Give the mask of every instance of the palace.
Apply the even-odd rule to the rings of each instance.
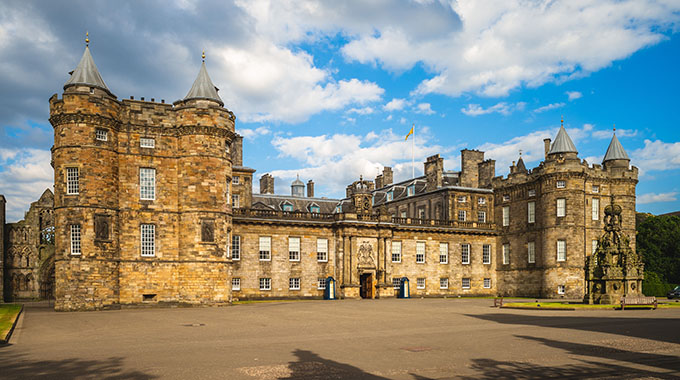
[[[638,172],[614,135],[601,166],[582,160],[563,126],[553,142],[545,140],[545,160],[529,171],[520,157],[506,178],[495,176],[495,161],[484,158],[484,151],[462,150],[460,171],[447,171],[439,154],[426,159],[423,176],[395,183],[389,166],[373,180],[360,178],[347,187],[344,199],[315,198],[313,181],[293,181],[290,195],[275,194],[273,176],[261,175],[259,194],[253,194],[253,170],[242,163],[243,138],[235,133],[235,115],[226,109],[203,63],[186,97],[173,103],[118,98],[107,88],[87,47],[82,58],[64,86],[63,95],[50,97],[50,121],[55,130],[52,157],[55,179],[49,223],[53,223],[56,310],[106,309],[145,304],[227,304],[237,299],[282,298],[321,298],[329,276],[336,280],[338,298],[393,298],[404,276],[409,279],[411,296],[426,297],[494,295],[583,298],[585,291],[585,263],[604,231],[602,210],[614,200],[622,207],[622,231],[631,237],[631,248],[635,249],[635,190]],[[5,226],[5,294],[22,295],[27,275],[17,282],[16,255],[20,228],[27,229],[30,240],[25,243],[38,252],[45,224],[26,221]]]

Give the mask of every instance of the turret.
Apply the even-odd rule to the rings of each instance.
[[[291,184],[291,196],[298,197],[304,197],[305,188],[305,184],[300,179],[298,174],[297,177]]]
[[[612,139],[609,145],[603,160],[603,164],[605,168],[621,167],[627,169],[629,166],[630,160],[626,152],[620,143],[614,131]]]
[[[578,152],[574,144],[571,139],[568,135],[563,125],[563,120],[562,118],[560,128],[556,137],[548,153],[547,157],[548,159],[555,158],[562,158],[577,159]]]

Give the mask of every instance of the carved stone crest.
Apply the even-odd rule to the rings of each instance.
[[[103,241],[109,240],[110,230],[110,216],[106,215],[95,215],[95,239],[98,240],[105,240]]]
[[[214,242],[214,229],[215,225],[214,220],[203,220],[202,222],[201,233],[201,240],[204,242]]]
[[[371,242],[363,241],[359,247],[358,254],[358,264],[362,266],[375,267],[375,261],[373,255]]]

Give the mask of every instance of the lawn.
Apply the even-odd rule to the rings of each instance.
[[[562,302],[512,302],[510,303],[504,303],[502,306],[512,308],[539,309],[565,310],[584,309],[615,309],[620,308],[620,305],[609,305],[572,303]],[[659,303],[657,308],[675,308],[680,307],[680,303]],[[649,306],[626,305],[626,309],[633,309],[638,308],[645,309],[649,308]]]
[[[15,320],[20,312],[22,306],[15,304],[0,304],[0,340],[5,340],[7,334],[13,325]]]

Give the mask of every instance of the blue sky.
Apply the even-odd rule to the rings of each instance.
[[[288,193],[295,175],[316,181],[317,196],[342,197],[345,186],[360,175],[372,179],[383,166],[393,166],[397,181],[411,174],[411,144],[403,141],[413,122],[416,126],[416,173],[427,156],[438,153],[445,157],[445,169],[458,170],[461,148],[485,150],[487,158],[496,159],[496,175],[505,175],[521,149],[528,167],[537,166],[543,156],[542,138],[555,136],[561,117],[583,160],[600,164],[616,124],[617,135],[640,173],[637,210],[656,214],[680,210],[680,133],[678,129],[680,38],[680,4],[676,1],[610,1],[606,0],[550,1],[347,1],[343,2],[239,0],[233,2],[177,0],[133,2],[71,1],[57,4],[33,1],[11,1],[0,4],[0,192],[7,197],[8,220],[16,220],[53,180],[49,150],[53,140],[48,118],[48,98],[61,89],[83,52],[85,29],[90,33],[92,55],[109,89],[120,98],[139,97],[174,100],[184,97],[199,70],[201,49],[206,49],[208,70],[227,107],[237,115],[237,131],[244,135],[244,164],[257,169],[256,177],[271,172],[276,178],[276,193]]]

